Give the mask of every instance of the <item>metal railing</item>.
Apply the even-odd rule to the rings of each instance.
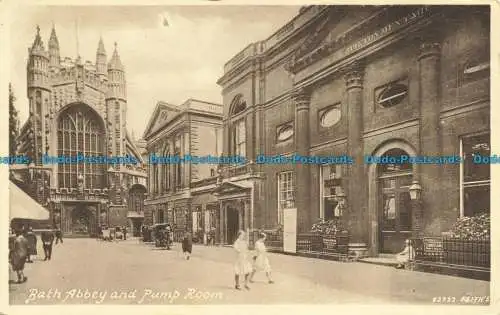
[[[333,235],[323,235],[315,233],[303,233],[297,235],[296,252],[297,255],[314,256],[320,258],[336,258],[342,260],[348,258],[349,250],[348,246],[349,238],[347,234]],[[283,232],[274,231],[272,232],[266,232],[266,239],[265,244],[269,252],[284,252],[283,243]],[[255,231],[250,234],[250,247],[252,248],[258,236],[259,231]]]
[[[448,269],[453,270],[453,274],[461,276],[468,276],[477,277],[477,273],[481,279],[489,279],[491,264],[491,243],[490,239],[478,240],[469,240],[457,239],[446,237],[425,237],[423,238],[411,239],[415,250],[415,257],[414,262],[415,266],[425,269],[438,270],[442,272]]]
[[[349,238],[347,234],[331,235],[326,235],[311,233],[299,234],[297,237],[297,252],[300,254],[305,254],[314,255],[323,258],[337,258],[342,260],[348,258],[349,250],[348,244],[349,242]]]

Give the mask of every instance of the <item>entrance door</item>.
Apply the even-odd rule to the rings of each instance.
[[[237,209],[231,207],[227,207],[227,220],[226,239],[228,244],[233,244],[236,239],[239,228],[239,214]]]
[[[412,223],[411,201],[409,191],[413,177],[411,164],[383,164],[379,166],[379,185],[380,189],[378,194],[379,202],[379,253],[396,253],[404,250],[405,240],[411,237]],[[407,153],[398,149],[392,149],[383,156],[396,156],[407,155]]]
[[[71,217],[72,219],[71,225],[72,229],[72,234],[74,235],[87,236],[91,236],[95,235],[96,229],[96,219],[94,215],[90,209],[85,205],[78,205],[73,209]]]

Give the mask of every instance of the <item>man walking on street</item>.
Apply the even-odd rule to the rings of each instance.
[[[29,263],[33,263],[33,261],[30,256],[36,256],[37,254],[37,238],[31,226],[29,226],[27,231],[25,231],[24,236],[28,242],[28,249],[27,262]]]
[[[24,274],[24,267],[27,259],[28,253],[28,241],[25,237],[21,231],[17,230],[16,233],[16,239],[15,239],[12,253],[11,257],[11,261],[12,269],[17,273],[18,283],[22,283],[27,281],[27,277]]]
[[[58,244],[60,240],[61,244],[64,242],[63,241],[62,236],[62,232],[59,226],[56,226],[56,234],[55,232],[56,239],[55,244]]]
[[[54,240],[54,232],[50,229],[46,231],[43,231],[41,237],[42,239],[44,252],[45,256],[44,261],[49,260],[51,260],[52,249]]]

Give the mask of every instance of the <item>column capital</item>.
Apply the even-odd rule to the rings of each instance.
[[[439,57],[441,54],[441,45],[438,41],[434,40],[424,40],[420,45],[420,49],[418,59],[419,60],[430,57]]]
[[[348,90],[352,88],[362,88],[363,86],[364,70],[364,66],[361,62],[356,62],[351,64],[344,68],[344,77],[346,84],[347,91]]]
[[[310,91],[303,87],[299,87],[301,88],[297,88],[292,91],[291,96],[296,108],[296,110],[302,110],[309,109],[310,99]]]

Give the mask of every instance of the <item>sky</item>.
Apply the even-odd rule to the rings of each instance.
[[[127,129],[137,137],[141,137],[158,100],[178,105],[190,98],[194,98],[222,104],[221,88],[215,83],[223,73],[223,67],[226,62],[252,42],[264,40],[297,14],[300,7],[294,6],[110,6],[83,6],[79,7],[61,6],[28,6],[22,8],[22,14],[12,17],[11,26],[11,80],[17,99],[16,104],[22,124],[27,119],[28,113],[26,74],[26,63],[28,56],[28,48],[32,45],[36,32],[36,25],[40,26],[42,38],[46,49],[53,23],[59,40],[61,56],[74,58],[79,54],[83,60],[95,61],[97,47],[100,36],[102,36],[109,61],[116,41],[121,60],[125,67],[127,84],[128,111]],[[167,17],[168,27],[162,24],[162,17]]]

